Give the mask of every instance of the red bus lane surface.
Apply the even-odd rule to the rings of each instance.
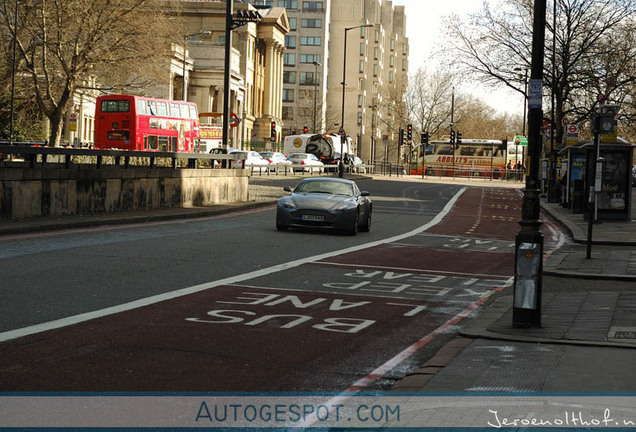
[[[473,188],[464,191],[449,214],[440,223],[416,235],[265,274],[244,281],[223,284],[178,297],[67,326],[1,342],[0,391],[336,391],[362,388],[379,378],[440,333],[448,331],[481,304],[494,291],[510,285],[514,259],[514,237],[518,229],[521,199],[517,191]]]

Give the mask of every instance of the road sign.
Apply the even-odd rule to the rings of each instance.
[[[230,121],[229,123],[230,127],[237,127],[241,120],[235,113],[231,113],[230,116]]]
[[[528,106],[529,109],[538,108],[542,107],[542,79],[531,79],[529,83]]]

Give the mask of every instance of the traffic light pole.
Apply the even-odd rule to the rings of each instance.
[[[542,139],[540,131],[542,123],[542,86],[545,43],[546,0],[535,0],[533,30],[530,96],[528,100],[528,128],[529,174],[526,179],[526,186],[523,194],[521,228],[516,237],[515,246],[515,276],[514,281],[512,326],[517,328],[528,327],[541,327],[541,302],[543,251],[543,234],[539,231],[542,224],[540,217],[540,199],[539,166]]]

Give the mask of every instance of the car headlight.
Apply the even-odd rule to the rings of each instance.
[[[289,209],[293,209],[297,207],[295,203],[293,201],[289,200],[284,200],[280,202],[279,201],[279,205],[284,208]]]
[[[339,212],[345,211],[351,208],[351,205],[347,203],[344,203],[339,205],[334,208],[334,211]]]

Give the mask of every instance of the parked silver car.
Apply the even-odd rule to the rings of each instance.
[[[279,231],[284,231],[291,227],[323,228],[343,231],[351,235],[355,235],[360,231],[368,232],[371,228],[372,210],[372,203],[368,192],[361,192],[354,181],[338,178],[315,177],[303,179],[293,190],[288,186],[283,189],[291,195],[280,198],[277,205],[276,226]]]

